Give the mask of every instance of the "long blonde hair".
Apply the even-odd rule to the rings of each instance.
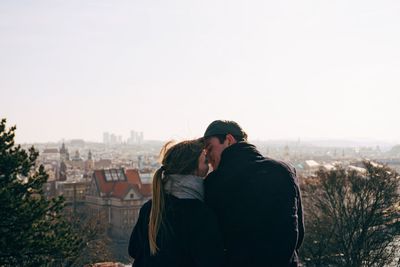
[[[157,237],[159,230],[163,223],[165,204],[165,197],[164,184],[168,179],[168,174],[192,174],[198,169],[198,159],[203,150],[203,143],[199,138],[194,140],[183,141],[172,146],[171,147],[171,142],[166,143],[161,150],[160,154],[162,157],[162,165],[155,173],[153,177],[152,190],[153,194],[151,212],[150,210],[149,228],[148,235],[151,256],[157,253],[159,249],[157,242]]]

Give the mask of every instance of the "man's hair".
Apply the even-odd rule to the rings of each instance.
[[[207,128],[203,136],[205,140],[206,139],[210,137],[216,137],[220,140],[221,144],[226,138],[226,134],[230,134],[234,137],[236,141],[247,141],[247,135],[239,125],[239,124],[233,121],[225,120],[216,120],[211,123]]]
[[[207,137],[206,139],[213,137],[216,137],[219,141],[220,145],[221,144],[226,140],[226,134],[217,134],[219,135],[215,135]],[[245,133],[245,136],[238,136],[232,135],[235,139],[238,142],[243,141],[247,141],[247,136]]]

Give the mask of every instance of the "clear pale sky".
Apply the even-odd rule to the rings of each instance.
[[[231,1],[208,0],[195,1],[181,0],[45,0],[0,0],[0,117],[7,117],[9,125],[17,124],[17,142],[40,142],[76,138],[101,142],[103,132],[108,131],[127,137],[130,130],[143,131],[146,139],[188,138],[202,135],[207,125],[214,119],[229,119],[238,121],[249,134],[250,139],[295,139],[319,138],[352,139],[364,138],[400,142],[400,1],[342,0]]]

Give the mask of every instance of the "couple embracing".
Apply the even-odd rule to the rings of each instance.
[[[168,142],[164,147],[162,165],[155,173],[153,179],[153,198],[141,208],[138,220],[131,235],[129,245],[129,254],[135,259],[133,267],[294,267],[299,267],[298,250],[303,240],[304,232],[301,197],[295,169],[285,163],[262,156],[255,146],[247,142],[247,135],[235,121],[218,120],[209,124],[202,139],[184,141],[169,147]],[[208,172],[211,164],[212,171]]]

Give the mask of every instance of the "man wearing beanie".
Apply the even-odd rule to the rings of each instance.
[[[226,255],[226,267],[299,267],[298,250],[303,240],[304,232],[301,197],[295,169],[285,163],[268,158],[262,156],[255,146],[247,142],[247,135],[235,121],[216,120],[209,125],[204,134],[205,147],[208,159],[213,168],[213,172],[208,175],[205,181],[205,201],[216,213],[223,236]]]

